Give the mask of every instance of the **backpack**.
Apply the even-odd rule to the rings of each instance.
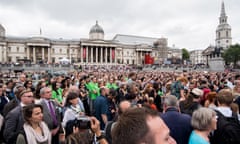
[[[217,129],[214,131],[213,136],[210,137],[210,140],[211,144],[240,144],[240,124],[238,120],[237,114],[233,113],[232,116],[233,117],[226,117],[220,112],[216,110],[215,110],[217,114],[218,117],[217,122]]]
[[[177,81],[171,84],[171,95],[173,95],[177,97],[178,99],[180,96],[181,83],[178,81]]]
[[[116,123],[115,121],[112,121],[108,122],[108,123],[105,128],[105,133],[106,139],[109,144],[112,144],[112,138],[111,134],[112,130]]]
[[[25,131],[24,130],[20,130],[17,136],[16,140],[16,144],[17,144],[17,141],[20,135],[21,136],[25,139],[24,140],[25,144],[29,144],[28,143]],[[21,142],[22,142],[22,141],[21,140]]]

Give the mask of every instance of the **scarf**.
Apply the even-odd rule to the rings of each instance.
[[[43,135],[40,135],[37,133],[35,131],[28,123],[25,123],[23,127],[26,134],[26,137],[28,144],[35,144],[44,142],[48,141],[48,144],[51,144],[51,134],[48,127],[47,126],[44,122],[40,122],[40,124],[39,124],[43,132]]]
[[[71,105],[70,107],[73,111],[74,113],[79,114],[80,112],[84,112],[85,111],[81,110],[81,108],[78,103],[75,107]]]

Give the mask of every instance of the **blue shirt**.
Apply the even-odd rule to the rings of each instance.
[[[204,139],[204,138],[199,135],[194,131],[192,131],[192,132],[189,139],[189,143],[187,144],[211,144],[209,142]]]
[[[169,107],[164,114],[161,115],[161,117],[168,127],[169,127],[170,131],[170,135],[176,140],[177,144],[187,144],[189,140],[190,135],[193,129],[192,130],[191,122],[191,118],[189,115],[180,113],[177,108],[173,107]]]
[[[102,96],[97,97],[94,102],[94,108],[95,112],[94,114],[96,118],[100,121],[100,126],[102,131],[105,127],[105,124],[101,116],[103,114],[107,115],[108,111],[108,102],[106,97],[101,95]]]

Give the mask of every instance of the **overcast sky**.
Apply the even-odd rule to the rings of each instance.
[[[38,36],[40,32],[40,27],[42,30],[42,36],[49,38],[77,39],[82,38],[88,38],[90,29],[96,22],[97,19],[99,24],[104,29],[105,35],[105,39],[110,40],[117,34],[133,35],[159,38],[163,37],[168,38],[168,45],[170,46],[174,45],[179,48],[186,48],[190,50],[199,49],[204,49],[211,44],[215,44],[215,30],[219,23],[218,19],[220,15],[222,0],[0,0],[0,23],[5,27],[7,36],[12,36],[27,37]],[[233,44],[240,43],[240,16],[240,0],[224,0],[225,8],[228,18],[228,22],[232,28],[232,32]]]

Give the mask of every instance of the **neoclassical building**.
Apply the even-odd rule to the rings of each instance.
[[[205,58],[202,54],[203,50],[194,50],[190,51],[190,59],[193,65],[194,64],[195,66],[195,64],[206,63],[206,59]]]
[[[44,62],[47,63],[58,63],[61,59],[65,58],[69,59],[73,63],[85,64],[94,65],[106,65],[129,64],[140,65],[144,64],[144,58],[146,54],[150,54],[154,59],[156,64],[162,63],[166,59],[174,55],[175,56],[181,59],[181,51],[180,49],[168,47],[168,43],[166,38],[154,38],[137,36],[125,35],[118,34],[111,40],[104,40],[104,31],[102,27],[97,22],[90,30],[89,34],[89,38],[81,38],[76,40],[56,39],[50,39],[42,36],[34,37],[7,37],[5,28],[0,24],[0,60],[2,63],[9,62],[16,62],[20,59],[27,59],[32,61],[32,63]]]

